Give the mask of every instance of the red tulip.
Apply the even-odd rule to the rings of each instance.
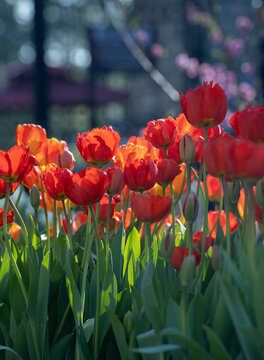
[[[203,233],[202,231],[197,231],[193,236],[193,244],[196,244],[199,251],[203,250],[202,249],[202,245]],[[205,246],[205,251],[206,253],[211,246],[212,246],[212,242],[213,240],[211,236],[210,235],[206,235]]]
[[[127,186],[130,190],[142,192],[143,191],[148,190],[154,186],[156,182],[158,170],[157,167],[153,161],[141,159],[142,160],[136,160],[132,162],[126,163],[124,170],[124,174],[125,182]]]
[[[87,169],[84,169],[78,173],[72,174],[69,170],[65,169],[64,171],[63,178],[65,193],[70,200],[77,205],[87,206],[94,203],[98,202],[102,197],[109,182],[109,181],[105,172],[96,168],[92,167]]]
[[[132,193],[131,198],[131,207],[137,219],[143,222],[154,222],[159,221],[165,217],[169,213],[171,209],[171,200],[170,196],[166,195],[167,196],[152,195],[144,194]]]
[[[120,193],[123,189],[125,185],[124,175],[122,170],[118,167],[114,168],[107,168],[105,172],[106,172],[107,175],[109,180],[109,184],[106,190],[108,194],[110,194],[112,195]]]
[[[63,169],[66,168],[72,171],[74,167],[75,163],[75,159],[73,154],[67,148],[62,151],[62,152],[57,154],[56,158],[56,162],[59,168]]]
[[[229,122],[233,129],[236,135],[248,140],[258,143],[264,143],[264,108],[260,106],[254,106],[254,107],[250,104],[245,107],[245,110],[235,112],[231,118],[230,118]]]
[[[169,159],[160,159],[155,162],[158,169],[157,178],[157,182],[160,186],[165,187],[169,185],[174,179],[175,177],[181,173],[181,169],[180,167],[175,160]]]
[[[7,186],[8,183],[0,178],[0,199],[1,199],[5,198],[6,194]],[[15,191],[19,185],[19,183],[11,183],[10,190],[10,195],[12,195]]]
[[[117,150],[120,142],[120,137],[118,133],[110,126],[109,127],[103,126],[105,127],[93,129],[89,132],[78,134],[77,139],[77,147],[83,159],[90,165],[101,166],[111,161]]]
[[[171,264],[174,269],[179,270],[181,268],[184,258],[189,256],[189,248],[182,248],[179,246],[175,246],[170,259]],[[196,266],[198,266],[201,260],[201,256],[200,252],[199,255],[195,249],[192,249],[192,255],[194,256],[195,260]]]
[[[208,174],[206,178],[207,179],[208,195],[210,201],[220,201],[220,182],[219,178],[217,178]]]
[[[7,212],[7,223],[11,223],[14,222],[14,215],[13,210],[12,212],[11,210]],[[0,209],[0,227],[3,227],[3,221],[4,213],[4,209]]]
[[[45,168],[44,166],[40,167],[41,166],[33,166],[32,170],[25,176],[22,182],[23,184],[24,185],[30,189],[34,186],[32,185],[36,185],[40,192],[44,192],[42,180],[41,179],[42,175],[40,175],[44,172]]]
[[[99,216],[98,218],[99,222],[104,223],[108,222],[107,221],[107,216],[109,201],[109,195],[106,194],[105,193],[100,201]],[[110,219],[112,218],[114,211],[114,210],[116,203],[114,199],[112,199],[111,206]],[[93,207],[94,212],[96,212],[96,204],[94,204]]]
[[[146,129],[143,130],[143,133],[148,141],[155,147],[161,149],[166,149],[173,144],[176,138],[177,134],[177,124],[175,120],[171,117],[167,117],[169,118],[154,120],[149,122]]]
[[[54,199],[51,197],[46,193],[44,193],[44,197],[46,206],[48,212],[50,212],[54,213]],[[60,214],[64,211],[62,203],[62,201],[57,201],[56,204],[56,209],[58,214]],[[43,197],[42,193],[40,193],[40,207],[44,209],[44,206]]]
[[[53,164],[48,164],[50,165],[47,165],[44,172],[43,173],[42,177],[43,183],[47,192],[49,196],[56,200],[62,200],[66,198],[65,191],[64,192],[63,173],[67,170],[61,170],[57,165]]]
[[[8,152],[0,151],[0,177],[4,180],[10,182],[18,182],[22,181],[24,177],[30,172],[35,162],[35,157],[29,153],[29,148],[24,148],[26,147],[16,145],[11,148]]]
[[[184,113],[189,123],[194,126],[198,128],[207,128],[214,127],[218,125],[224,120],[227,110],[228,104],[226,95],[223,89],[217,84],[213,85],[213,81],[209,82],[211,83],[204,82],[204,88],[200,86],[193,90],[188,90],[185,96],[181,93],[180,94],[181,99],[180,102]]]
[[[16,132],[16,137],[17,145],[23,145],[24,147],[28,147],[29,149],[30,154],[35,155],[39,152],[45,144],[46,144],[47,140],[46,130],[40,126],[39,125],[29,124],[22,124],[24,125],[19,124],[17,127]]]

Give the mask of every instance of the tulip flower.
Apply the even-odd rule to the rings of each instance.
[[[19,124],[17,127],[16,132],[16,137],[17,145],[23,145],[24,147],[28,147],[29,149],[30,154],[35,155],[41,151],[42,147],[46,145],[47,139],[46,130],[40,126],[39,125],[29,124],[22,124],[24,125]]]
[[[177,164],[175,160],[169,159],[160,159],[155,162],[156,165],[158,169],[157,178],[157,182],[160,186],[165,187],[166,187],[173,181],[175,177],[181,173],[181,169],[179,165]]]
[[[64,190],[63,176],[63,172],[67,170],[61,170],[57,165],[53,164],[48,164],[50,165],[47,165],[44,172],[43,171],[42,180],[46,191],[49,195],[51,197],[55,200],[64,200],[66,197]]]
[[[218,211],[209,211],[208,216],[208,225],[209,231],[210,233],[215,224],[218,218]],[[235,216],[231,213],[229,213],[229,220],[230,232],[232,233],[237,227],[237,220]],[[220,216],[220,225],[222,228],[225,236],[226,234],[226,214],[222,209]],[[215,228],[212,232],[211,234],[212,238],[216,238],[217,228]]]
[[[264,108],[260,106],[253,106],[250,104],[245,107],[245,110],[238,111],[233,114],[229,121],[229,122],[233,129],[236,135],[256,143],[264,143],[264,126],[263,128],[264,120]]]
[[[13,210],[12,212],[11,210],[7,212],[7,223],[11,223],[14,222],[14,215]],[[3,227],[3,221],[4,213],[4,209],[1,208],[0,211],[0,227]]]
[[[33,166],[32,170],[25,176],[22,182],[27,188],[31,189],[34,186],[32,185],[36,185],[40,192],[44,192],[42,180],[42,175],[45,169],[45,168],[43,165],[42,167],[38,166]]]
[[[5,198],[6,194],[7,186],[8,183],[0,178],[0,199],[1,199]],[[19,183],[11,183],[10,190],[10,195],[12,195],[18,187],[19,185]]]
[[[203,233],[202,231],[197,231],[193,236],[193,244],[197,244],[196,245],[199,251],[203,250],[202,249],[202,245]],[[213,240],[211,236],[210,235],[206,235],[205,246],[205,251],[206,253],[211,246],[212,246],[212,242]]]
[[[44,194],[44,198],[46,206],[48,212],[54,212],[54,199],[51,197],[46,193],[40,193],[40,206],[43,210],[44,208],[43,194]],[[61,201],[57,201],[56,203],[57,213],[60,214],[64,211],[63,206]]]
[[[56,164],[57,164],[59,168],[63,169],[66,168],[72,171],[74,167],[75,163],[75,159],[73,154],[67,148],[62,151],[62,152],[57,154],[56,159]]]
[[[37,154],[36,155],[36,161],[38,165],[47,165],[51,163],[56,163],[56,159],[58,154],[62,152],[63,152],[63,150],[67,148],[67,143],[64,141],[59,141],[59,140],[55,138],[50,138],[52,139],[47,139],[46,145],[42,147],[41,151]]]
[[[227,98],[225,93],[223,89],[217,84],[213,85],[213,81],[209,82],[211,83],[204,82],[204,88],[200,86],[193,90],[188,90],[185,96],[180,92],[180,103],[182,107],[184,113],[189,123],[194,126],[198,128],[207,128],[214,127],[220,124],[224,119],[227,111],[228,105]]]
[[[153,161],[141,159],[142,160],[134,160],[136,161],[126,163],[124,170],[124,176],[125,182],[127,186],[130,190],[141,192],[147,190],[148,190],[154,186],[156,182],[158,170],[157,167]]]
[[[179,246],[175,246],[170,259],[171,264],[174,269],[179,270],[180,270],[183,262],[184,258],[189,256],[189,248],[182,248]],[[194,249],[192,249],[192,255],[194,256],[195,260],[195,265],[198,266],[201,260],[201,254],[199,253]]]
[[[97,166],[101,166],[111,161],[117,150],[120,142],[120,137],[118,133],[110,126],[109,127],[103,126],[102,128],[98,128],[94,129],[89,132],[85,132],[77,135],[77,147],[82,157],[87,164]]]
[[[165,196],[153,195],[133,193],[131,195],[131,207],[137,219],[143,222],[147,222],[151,223],[154,222],[159,221],[165,217],[170,212],[171,208],[171,200],[170,196]]]
[[[109,184],[106,190],[108,194],[110,194],[112,195],[120,193],[123,189],[125,185],[124,175],[122,170],[118,167],[114,168],[107,168],[105,172],[106,172],[107,175],[109,180]]]
[[[69,170],[65,169],[63,175],[63,183],[66,196],[74,203],[77,205],[86,206],[98,202],[102,197],[109,183],[109,181],[105,172],[96,168],[92,167],[87,169],[84,169],[78,173],[72,174]]]
[[[14,182],[14,183],[22,181],[25,176],[30,172],[35,162],[35,157],[29,153],[29,148],[25,148],[24,146],[20,146],[16,145],[11,148],[8,152],[2,151],[0,149],[0,177],[4,180],[10,182]]]
[[[143,133],[148,141],[155,147],[161,149],[165,150],[174,143],[175,140],[177,135],[177,124],[175,120],[171,117],[167,117],[169,118],[154,120],[149,122],[146,129],[143,130]]]

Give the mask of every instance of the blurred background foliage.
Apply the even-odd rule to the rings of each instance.
[[[179,103],[179,91],[186,92],[188,88],[196,86],[204,81],[214,80],[223,86],[229,98],[228,120],[231,113],[248,103],[263,105],[264,8],[262,0],[154,0],[2,0],[0,6],[0,114],[1,128],[0,137],[1,149],[7,149],[14,144],[15,128],[18,123],[38,123],[46,127],[49,135],[75,143],[77,132],[88,131],[91,127],[112,124],[125,140],[132,134],[138,134],[148,121],[170,115],[176,117],[181,110]]]

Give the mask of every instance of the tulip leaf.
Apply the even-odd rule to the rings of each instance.
[[[156,354],[163,353],[168,351],[177,350],[181,348],[179,345],[173,344],[162,344],[164,345],[159,345],[147,347],[142,347],[134,349],[131,350],[134,352],[144,354]]]
[[[73,334],[68,334],[62,337],[54,346],[51,351],[49,355],[49,359],[52,360],[61,360],[65,359],[65,354],[70,343],[73,338],[74,334],[72,333]]]
[[[205,325],[203,325],[203,327],[206,332],[210,346],[211,352],[215,359],[216,360],[220,360],[224,359],[228,360],[232,360],[231,356],[228,353],[221,340],[218,336],[212,329]]]
[[[108,307],[111,311],[115,311],[116,303],[117,305],[117,283],[115,275],[111,269],[109,268],[108,272],[105,275],[105,277],[102,285],[101,294],[101,305],[100,314],[102,315],[106,310]]]
[[[121,322],[115,313],[108,309],[107,308],[107,313],[111,321],[112,326],[116,341],[122,360],[127,360],[128,358],[128,344],[127,344],[125,332],[123,326]]]
[[[123,223],[122,221],[115,236],[112,241],[111,252],[112,252],[113,264],[113,270],[116,276],[118,285],[121,283],[121,279],[122,259],[122,243],[124,236],[124,228]]]
[[[5,251],[2,261],[0,269],[0,300],[2,300],[4,296],[8,283],[10,276],[10,259],[9,255],[7,251]]]
[[[18,359],[23,360],[23,358],[15,351],[9,347],[8,346],[4,346],[0,345],[0,351],[3,350],[10,352],[18,358]]]
[[[66,258],[67,252],[70,247],[69,240],[65,233],[63,226],[59,233],[59,235],[57,239],[57,254],[60,265],[64,268],[66,263]]]

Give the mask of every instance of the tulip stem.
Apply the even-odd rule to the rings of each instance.
[[[192,169],[190,164],[186,164],[187,174],[187,195],[190,194],[191,190],[191,175]]]
[[[67,227],[68,233],[69,242],[71,251],[73,251],[72,235],[71,222],[69,214],[66,207],[65,201],[63,198],[62,203],[64,212],[66,220]]]
[[[27,307],[28,305],[28,298],[25,286],[20,272],[13,254],[10,246],[9,239],[7,224],[7,216],[8,206],[10,198],[10,191],[11,183],[9,182],[8,181],[7,186],[5,201],[4,206],[3,224],[3,228],[5,243],[11,262],[22,292],[26,305]]]
[[[16,201],[15,206],[18,207],[24,188],[24,186],[21,182],[20,187],[20,189],[18,197]]]
[[[226,216],[226,236],[227,248],[227,252],[230,259],[231,257],[231,235],[230,230],[229,215],[230,211],[229,210],[229,205],[228,190],[228,186],[226,180],[223,179],[222,182],[223,182],[224,196],[224,205]]]
[[[47,239],[46,248],[46,252],[50,251],[50,236],[49,221],[47,207],[45,198],[44,193],[44,191],[41,192],[42,196],[43,204],[45,216],[46,222],[46,233]]]
[[[35,228],[37,232],[38,230],[38,210],[36,207],[34,210],[35,215],[34,218]]]
[[[88,213],[86,227],[85,245],[82,260],[81,267],[83,270],[82,280],[81,289],[81,320],[83,325],[83,318],[85,302],[85,294],[87,275],[91,252],[91,250],[93,242],[93,236],[90,236],[91,220],[91,212],[89,208],[88,209]]]
[[[205,191],[204,211],[204,217],[203,236],[202,240],[201,261],[201,266],[203,273],[203,278],[202,276],[203,279],[205,275],[204,272],[205,251],[206,234],[207,236],[208,230],[208,204],[209,206],[208,191],[206,175],[206,168],[204,160],[202,165],[203,169],[204,193]],[[205,143],[204,146],[206,146],[208,137],[208,131],[206,127],[204,130],[204,139]]]
[[[174,206],[176,206],[178,203],[183,193],[185,183],[187,174],[187,170],[185,166],[185,168],[184,175],[180,191],[177,197],[174,202]]]
[[[56,246],[57,232],[57,203],[55,199],[54,200],[54,204],[53,221],[53,245],[56,250]]]
[[[90,210],[92,218],[94,228],[96,239],[96,254],[97,258],[96,271],[96,309],[95,320],[94,341],[94,356],[95,360],[97,358],[98,348],[99,325],[99,321],[100,301],[100,254],[99,247],[100,239],[98,235],[96,219],[93,210],[92,205],[89,205]]]
[[[192,254],[193,244],[193,223],[189,222],[187,222],[186,232],[186,236],[187,242],[189,249],[189,256],[193,255]]]
[[[10,197],[9,198],[9,203],[11,207],[18,219],[21,225],[22,231],[23,231],[26,242],[28,241],[28,234],[27,229],[24,222],[22,217],[20,213]]]
[[[150,261],[151,255],[151,249],[152,239],[151,232],[150,223],[146,222],[144,226],[145,230],[145,259],[148,263]]]
[[[201,165],[199,170],[199,174],[198,176],[194,168],[192,168],[192,172],[197,182],[196,196],[198,200],[199,197],[199,192],[201,189],[201,193],[203,200],[204,204],[205,202],[205,194],[202,186],[201,185],[201,178],[203,170],[203,165]]]
[[[223,185],[221,180],[220,182],[220,197],[218,213],[217,219],[211,230],[209,234],[211,237],[212,232],[213,232],[217,225],[218,220],[220,220],[221,213],[223,208]]]
[[[112,196],[110,193],[109,198],[109,200],[107,216],[106,235],[106,268],[106,273],[108,270],[109,254],[110,248],[109,241],[110,243],[109,234],[110,221],[111,215],[111,208],[112,200]]]

